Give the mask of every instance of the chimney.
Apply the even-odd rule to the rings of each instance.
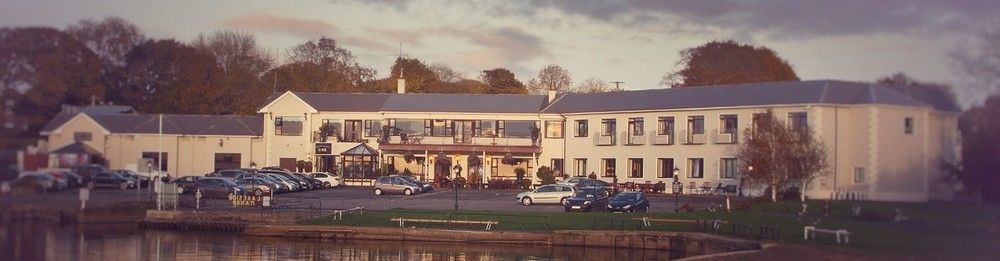
[[[557,93],[555,90],[548,90],[547,95],[547,97],[548,103],[552,103],[556,97]]]
[[[397,81],[397,93],[403,94],[401,93],[406,93],[406,82],[404,78],[398,78]]]

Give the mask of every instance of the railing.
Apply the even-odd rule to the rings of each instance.
[[[400,136],[391,136],[388,143],[391,144],[420,144],[443,145],[469,145],[492,146],[535,146],[530,138],[514,137],[473,137],[465,139],[467,142],[456,142],[456,139],[452,136],[433,136],[411,135],[408,136],[406,141],[403,141]]]
[[[615,140],[616,140],[614,135],[604,135],[600,132],[596,132],[594,133],[595,139],[595,145],[602,146],[609,146],[614,145],[616,144]]]
[[[683,131],[682,130],[682,134],[685,138],[685,144],[704,144],[706,139],[706,135],[704,133],[696,134],[691,132],[687,130]]]
[[[633,133],[629,132],[624,132],[623,131],[622,136],[626,143],[626,145],[641,145],[645,144],[645,136],[635,136]]]
[[[651,138],[651,143],[655,145],[667,145],[674,144],[674,136],[669,134],[666,134],[662,135],[656,134],[656,131],[650,131],[649,135]]]
[[[737,136],[735,130],[722,130],[725,132],[718,132],[717,130],[713,130],[712,133],[715,133],[714,138],[714,143],[719,144],[729,144],[736,143],[737,141]]]

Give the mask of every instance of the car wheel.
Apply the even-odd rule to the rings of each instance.
[[[521,203],[525,206],[530,206],[532,203],[532,199],[529,197],[524,197],[521,199]]]
[[[381,189],[377,188],[374,190],[374,194],[378,196],[383,194],[383,191]]]
[[[404,195],[407,195],[408,196],[412,194],[412,193],[411,189],[405,189],[404,191]]]
[[[259,196],[263,194],[263,191],[260,189],[255,189],[254,191],[254,195]]]
[[[561,205],[566,206],[568,203],[568,199],[564,197],[564,198],[561,199],[560,202]]]
[[[128,185],[127,183],[120,183],[119,187],[120,187],[121,190],[127,190],[129,186]]]
[[[327,182],[323,182],[325,183],[323,184],[325,188],[330,188],[332,187],[331,183]]]

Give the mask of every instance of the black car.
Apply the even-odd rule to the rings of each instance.
[[[273,190],[277,193],[282,193],[289,192],[293,189],[287,185],[282,181],[275,178],[271,176],[262,174],[255,174],[251,176],[248,176],[248,178],[257,178],[262,179],[275,185],[275,190]]]
[[[134,182],[130,179],[123,176],[115,172],[105,171],[106,172],[101,172],[91,175],[88,179],[88,186],[92,188],[103,187],[118,188],[124,190],[130,187],[134,186]]]
[[[101,165],[91,164],[92,165],[77,166],[72,168],[71,171],[86,179],[95,174],[107,171],[107,168]]]
[[[314,189],[320,189],[325,188],[324,182],[318,179],[311,177],[308,176],[302,173],[293,173],[293,175],[311,184],[309,185]]]
[[[239,176],[245,175],[249,175],[250,173],[242,170],[236,169],[233,169],[229,170],[220,170],[210,176],[213,177],[218,177],[225,178],[236,181],[236,179],[237,181]]]
[[[604,189],[596,188],[590,188],[588,189],[579,189],[571,197],[566,200],[565,211],[570,212],[579,211],[584,212],[596,210],[605,208],[607,206],[609,199],[609,193]]]
[[[401,178],[415,184],[419,185],[421,188],[421,192],[429,192],[433,190],[433,189],[432,185],[426,182],[420,181],[411,176],[403,175],[390,175],[392,176]]]
[[[230,195],[237,194],[242,194],[244,191],[240,186],[231,180],[225,178],[213,177],[199,178],[194,187],[195,191],[200,191],[203,198],[226,198]]]
[[[643,192],[622,192],[611,199],[607,206],[607,210],[610,212],[648,212],[649,202]]]
[[[606,191],[609,195],[613,195],[617,193],[618,189],[616,185],[601,180],[593,179],[587,179],[581,181],[574,186],[578,189],[602,189]]]
[[[177,185],[180,193],[193,192],[198,180],[202,177],[196,176],[186,176],[174,180],[173,182]]]

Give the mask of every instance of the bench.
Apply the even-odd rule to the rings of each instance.
[[[363,215],[363,213],[364,207],[356,207],[354,208],[348,209],[336,210],[334,211],[333,218],[334,220],[338,220],[343,219],[343,215],[344,213],[351,214],[356,214]]]
[[[490,220],[490,221],[464,220],[450,220],[428,219],[419,219],[397,218],[393,218],[389,221],[399,222],[400,227],[405,227],[405,222],[420,223],[425,223],[448,224],[461,224],[482,225],[486,225],[485,229],[488,231],[491,230],[492,226],[500,224],[499,222]]]
[[[849,243],[849,238],[851,234],[848,230],[844,229],[838,229],[834,230],[830,229],[823,229],[817,228],[813,226],[804,226],[804,239],[808,240],[811,238],[815,239],[815,235],[817,232],[831,234],[835,235],[837,244],[841,244],[841,237],[844,243]]]

